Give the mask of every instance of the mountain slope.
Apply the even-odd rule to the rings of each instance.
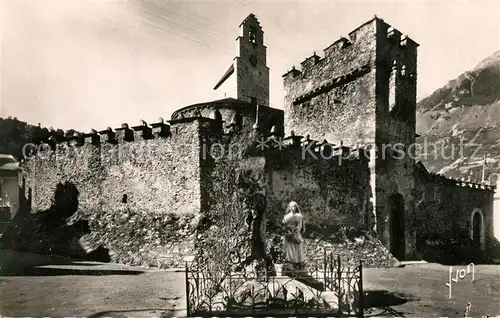
[[[496,173],[500,173],[500,50],[481,62],[473,69],[462,74],[418,103],[417,108],[417,132],[422,135],[417,140],[420,158],[424,164],[430,171],[443,174],[449,177],[458,178],[464,177],[473,181],[481,181],[482,174],[483,156],[487,155],[486,162],[486,173],[485,180],[496,181]]]

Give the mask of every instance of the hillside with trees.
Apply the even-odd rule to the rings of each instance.
[[[52,134],[65,134],[65,132],[61,130],[54,131],[54,129],[42,127],[40,124],[36,125],[28,124],[27,122],[21,121],[15,117],[1,118],[0,116],[0,154],[10,154],[16,157],[16,159],[21,160],[22,158],[22,151],[24,144],[31,143],[37,144],[47,139]],[[68,131],[67,134],[74,132],[72,131]]]

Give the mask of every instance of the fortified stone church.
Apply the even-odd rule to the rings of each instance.
[[[256,249],[272,250],[279,224],[290,201],[298,202],[306,220],[307,254],[312,259],[320,246],[336,249],[352,258],[363,258],[370,266],[389,265],[390,259],[407,260],[421,259],[434,246],[429,242],[441,242],[441,247],[454,246],[484,255],[493,236],[493,209],[494,187],[446,178],[429,172],[409,155],[415,143],[417,68],[417,43],[376,16],[323,50],[322,57],[314,54],[283,75],[285,98],[283,110],[269,106],[269,78],[263,29],[252,13],[240,25],[237,57],[213,89],[232,89],[228,98],[184,107],[174,112],[170,120],[116,128],[69,136],[53,136],[47,142],[52,148],[23,163],[22,195],[24,211],[6,237],[16,249],[84,257],[99,250],[108,254],[109,260],[123,263],[167,267],[180,265],[187,255],[194,255],[207,237],[229,242],[241,229],[253,226],[257,238]],[[61,215],[65,221],[59,224],[68,232],[50,232],[42,222],[51,215]],[[340,232],[347,233],[344,242],[334,241]],[[372,233],[363,239],[352,239],[360,233]]]

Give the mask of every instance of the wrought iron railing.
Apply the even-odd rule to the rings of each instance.
[[[264,275],[251,270],[236,272],[228,269],[222,270],[215,270],[206,264],[194,262],[186,266],[185,272],[188,316],[247,317],[251,316],[282,317],[286,316],[331,317],[363,317],[363,292],[362,263],[354,267],[343,266],[340,257],[325,253],[324,259],[309,262],[304,270],[285,271],[280,277],[269,272]]]

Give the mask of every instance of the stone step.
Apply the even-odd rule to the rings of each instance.
[[[404,267],[408,265],[417,265],[426,264],[429,262],[422,260],[418,261],[400,261],[398,267]]]
[[[294,278],[298,281],[310,287],[319,291],[325,291],[325,287],[323,282],[320,282],[318,281],[313,277],[309,275],[293,276],[289,276],[290,278]]]
[[[253,287],[252,289],[254,293],[259,293],[264,296],[266,294],[262,291],[266,289],[271,292],[271,297],[284,298],[283,289],[286,289],[287,299],[301,298],[307,302],[313,299],[318,299],[322,303],[327,303],[331,308],[329,309],[338,309],[335,292],[326,292],[309,285],[315,285],[305,279],[300,280],[287,276],[282,276],[280,277],[273,277],[267,283],[259,282],[246,282],[248,287],[246,289]]]

